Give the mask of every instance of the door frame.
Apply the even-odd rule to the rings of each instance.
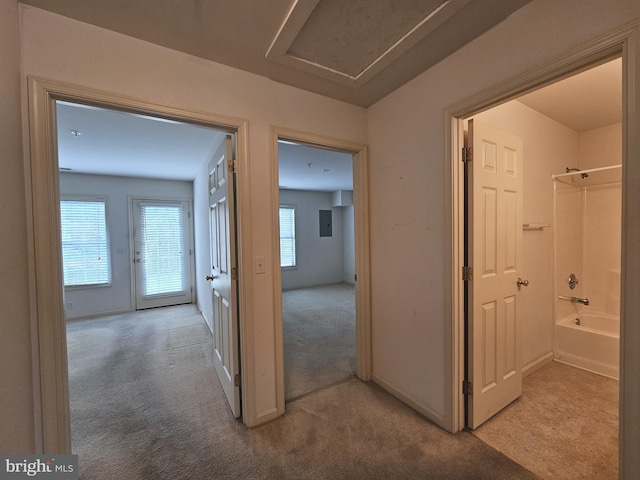
[[[494,87],[485,90],[445,110],[445,147],[446,197],[445,204],[448,221],[445,243],[447,247],[446,257],[448,266],[445,270],[446,302],[446,335],[446,377],[445,393],[447,397],[445,418],[450,419],[449,430],[455,432],[465,429],[465,406],[462,384],[464,377],[464,284],[461,273],[464,262],[464,184],[462,154],[464,143],[464,119],[529,92],[592,67],[609,59],[621,56],[623,64],[623,179],[621,311],[620,437],[621,472],[626,465],[629,471],[639,469],[632,451],[640,439],[640,429],[625,428],[624,418],[637,419],[640,415],[640,408],[634,394],[640,390],[640,361],[633,357],[634,343],[640,336],[640,322],[625,322],[626,315],[630,318],[640,312],[640,302],[636,293],[640,289],[640,256],[634,247],[640,238],[640,222],[638,212],[640,194],[635,186],[640,180],[640,141],[635,134],[640,128],[640,96],[637,91],[640,80],[640,28],[638,23],[626,25]]]
[[[55,102],[60,100],[104,107],[134,113],[156,116],[212,128],[236,134],[237,165],[238,245],[240,332],[240,348],[241,362],[246,366],[252,365],[249,348],[245,348],[247,334],[251,331],[253,319],[251,269],[251,226],[250,181],[248,157],[248,122],[242,119],[174,106],[81,86],[29,76],[28,84],[30,155],[25,156],[25,184],[30,227],[29,238],[31,290],[31,318],[33,329],[35,432],[37,449],[45,453],[71,453],[71,433],[65,317],[63,306],[62,270],[60,236],[58,161],[57,156]],[[250,422],[255,413],[252,402],[247,400],[252,390],[245,387],[253,381],[255,369],[247,368],[242,376],[244,423]]]
[[[274,288],[273,295],[275,330],[276,374],[276,390],[277,416],[285,413],[285,395],[282,308],[282,287],[281,270],[279,266],[280,253],[279,248],[279,223],[278,219],[279,197],[278,141],[282,140],[347,153],[353,155],[355,258],[355,270],[357,278],[355,289],[356,299],[356,375],[363,381],[371,381],[371,331],[370,274],[369,217],[368,192],[368,163],[367,146],[342,140],[280,127],[271,127],[270,159],[271,180],[273,249],[272,256],[274,263],[272,271]]]

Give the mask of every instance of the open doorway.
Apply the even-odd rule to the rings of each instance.
[[[519,172],[522,183],[521,217],[512,238],[514,247],[496,248],[493,233],[502,234],[494,213],[498,211],[496,189],[481,184],[469,173],[470,197],[481,190],[481,209],[470,213],[466,264],[474,268],[467,284],[466,377],[467,426],[478,430],[473,433],[544,478],[572,478],[580,472],[600,478],[617,477],[619,336],[622,149],[622,60],[607,58],[564,80],[466,118],[471,138],[477,126],[488,124],[523,138],[522,163],[506,170],[496,163],[497,171]],[[521,258],[508,269],[513,275],[513,292],[498,301],[479,303],[472,298],[479,284],[496,275],[489,270],[495,256],[477,254],[474,245],[489,245],[498,258],[522,250]],[[521,392],[499,404],[483,405],[482,397],[505,381],[517,379],[519,374],[525,379],[520,382]],[[481,133],[482,141],[474,144],[470,169],[488,169],[492,163],[486,161],[498,143]],[[493,229],[476,227],[480,218],[489,219]],[[589,389],[588,402],[580,408],[580,400]],[[505,318],[491,312],[504,306]],[[602,327],[587,326],[599,316]],[[478,422],[474,418],[477,412],[488,413]],[[501,350],[501,339],[512,338]],[[495,262],[500,272],[508,270]]]
[[[356,342],[355,253],[352,154],[281,141],[278,148],[279,191],[280,262],[282,283],[282,309],[285,397],[288,401],[353,377],[356,373]]]
[[[105,109],[115,111],[122,115],[162,125],[198,127],[200,131],[214,129],[222,140],[232,134],[242,143],[233,150],[238,159],[238,175],[233,183],[238,186],[238,204],[246,204],[246,177],[242,175],[246,166],[246,123],[216,116],[179,109],[58,83],[32,79],[30,83],[30,109],[32,121],[32,149],[31,164],[34,197],[33,201],[35,250],[40,251],[35,262],[35,271],[39,280],[37,287],[39,346],[40,384],[43,404],[48,406],[42,411],[44,448],[51,451],[71,452],[71,423],[70,419],[66,331],[67,319],[64,309],[68,304],[64,283],[60,215],[62,175],[93,176],[98,172],[73,172],[74,166],[61,164],[58,159],[64,154],[58,151],[56,113],[57,102],[79,105],[85,110]],[[167,165],[152,157],[150,169],[155,179],[144,181],[133,175],[126,176],[121,172],[101,172],[113,190],[102,196],[107,202],[102,210],[107,230],[107,248],[111,257],[106,262],[110,269],[106,278],[100,278],[101,285],[89,289],[95,292],[109,289],[111,285],[125,286],[119,297],[128,303],[121,311],[134,311],[134,288],[122,279],[134,281],[131,269],[136,254],[129,244],[129,226],[132,191],[147,199],[174,195],[196,207],[187,213],[194,233],[207,240],[196,242],[196,250],[189,241],[189,254],[198,274],[188,290],[204,301],[211,296],[211,286],[205,278],[211,271],[209,241],[211,233],[209,225],[209,170],[205,161],[197,176],[178,179],[192,190],[186,195],[184,191],[177,193],[167,183],[177,182],[162,177]],[[115,238],[109,230],[109,210],[116,207],[125,226]],[[202,314],[196,308],[194,303],[187,303],[199,319],[200,332],[211,328],[212,319],[202,318],[212,310],[201,308]],[[85,167],[93,165],[99,150],[94,149],[81,156],[81,162]],[[183,173],[188,171],[186,160],[174,151],[169,162],[178,165]],[[238,337],[234,343],[229,335],[227,340],[232,343],[226,357],[240,356]],[[114,257],[123,257],[127,268],[116,271]],[[138,168],[129,158],[119,167]],[[234,311],[244,311],[239,298],[232,306]],[[75,127],[76,133],[64,132],[82,139],[82,129]],[[96,184],[85,186],[95,196],[97,192]],[[237,236],[238,249],[244,247],[244,237]],[[131,139],[140,148],[144,147],[145,140]],[[168,138],[156,139],[159,144],[167,146]],[[206,150],[208,154],[215,153],[211,142]],[[234,316],[238,333],[241,317]],[[231,167],[234,160],[230,158],[223,165]],[[232,266],[242,271],[244,262]],[[110,166],[117,164],[118,158],[111,158]],[[213,343],[209,335],[208,349],[212,350]],[[150,193],[144,189],[155,188],[155,192]],[[205,262],[201,266],[194,258]],[[194,333],[190,323],[187,330]],[[250,208],[241,211],[248,215]],[[81,195],[89,192],[75,192]]]
[[[337,270],[340,291],[315,292],[323,299],[318,302],[320,317],[331,310],[331,296],[346,299],[335,313],[336,318],[356,318],[354,327],[340,320],[356,341],[352,342],[347,338],[334,343],[340,353],[339,370],[330,353],[324,359],[328,375],[323,383],[331,384],[353,375],[353,352],[355,348],[355,375],[366,382],[371,377],[370,326],[370,297],[367,151],[366,146],[288,129],[272,128],[272,175],[274,248],[273,257],[277,263],[273,270],[276,322],[277,398],[279,415],[285,412],[285,398],[290,399],[316,389],[315,385],[299,382],[297,394],[295,380],[291,384],[291,389],[285,394],[285,357],[283,309],[283,293],[285,285],[295,285],[295,277],[314,285],[313,271],[288,272],[282,269],[283,261],[290,266],[297,262],[297,256],[291,255],[291,249],[283,248],[291,245],[291,234],[302,233],[295,227],[286,233],[286,219],[295,214],[297,198],[290,198],[289,204],[282,202],[281,194],[299,196],[298,191],[285,189],[291,181],[283,172],[282,185],[279,164],[279,151],[290,149],[294,152],[305,152],[305,158],[314,153],[319,155],[316,166],[320,167],[315,181],[317,190],[320,179],[330,179],[332,167],[337,177],[352,175],[352,192],[348,190],[349,182],[329,188],[322,195],[327,206],[320,208],[318,203],[311,202],[311,212],[306,216],[310,226],[304,233],[312,248],[301,257],[307,264],[337,262],[340,266]],[[290,166],[303,172],[313,169],[314,160],[301,160],[300,156],[292,155]],[[333,163],[322,166],[323,158],[332,158]],[[329,319],[327,339],[333,336]],[[340,245],[340,255],[335,254],[335,243]],[[327,284],[326,280],[318,281],[316,276],[315,285]],[[323,354],[321,345],[317,354],[322,358]],[[293,273],[292,278],[285,278],[285,273]],[[260,265],[260,259],[256,259],[256,270]],[[307,197],[315,197],[318,193],[313,193]],[[322,252],[317,249],[331,247]],[[281,232],[281,210],[283,223]],[[289,161],[283,157],[284,164]]]

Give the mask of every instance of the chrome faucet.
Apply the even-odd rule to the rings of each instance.
[[[573,303],[579,303],[584,305],[587,306],[589,305],[589,300],[586,298],[581,298],[570,296],[572,297],[561,295],[557,297],[561,299],[570,300],[572,304]]]

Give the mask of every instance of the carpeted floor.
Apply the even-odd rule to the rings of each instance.
[[[618,381],[563,364],[554,362],[524,378],[522,397],[473,432],[476,436],[534,472],[542,478],[552,480],[612,480],[618,478]]]
[[[283,313],[283,327],[285,398],[288,401],[354,376],[356,369],[355,321],[355,289],[353,285],[342,283],[317,287],[284,291],[282,295]]]
[[[535,475],[467,432],[452,435],[435,426],[378,387],[353,378],[289,402],[285,416],[260,427],[249,429],[232,417],[213,368],[211,338],[193,306],[180,306],[68,323],[68,339],[73,451],[79,455],[80,477],[84,479],[368,479],[536,479]]]

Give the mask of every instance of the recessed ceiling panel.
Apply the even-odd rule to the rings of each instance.
[[[267,54],[267,58],[354,87],[362,85],[428,35],[467,4],[471,0],[381,0],[373,2],[366,0],[298,0],[290,12]]]
[[[417,26],[446,1],[440,0],[390,0],[373,2],[369,0],[320,0],[288,50],[288,54],[342,73],[352,77],[356,77]]]

